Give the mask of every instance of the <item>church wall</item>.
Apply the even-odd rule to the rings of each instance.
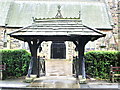
[[[3,29],[4,28],[0,27],[0,49],[4,48],[3,47]]]
[[[16,28],[10,28],[0,27],[0,49],[17,49],[22,47],[21,43],[23,43],[23,42],[17,39],[13,38],[6,34],[12,31],[14,31],[19,28],[14,29]],[[7,42],[5,46],[4,47],[4,42]],[[6,29],[6,33],[4,35],[4,32]]]
[[[42,45],[42,50],[38,55],[41,57],[45,56],[46,59],[51,59],[51,46],[52,42],[50,41],[46,42],[42,42],[41,47]],[[66,45],[66,59],[68,59],[72,60],[74,55],[75,55],[74,48],[75,50],[75,45],[71,42],[66,41],[65,43]]]

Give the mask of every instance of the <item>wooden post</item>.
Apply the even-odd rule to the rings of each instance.
[[[77,62],[76,65],[77,63],[76,69],[77,67],[76,74],[77,79],[79,75],[82,75],[82,78],[85,78],[86,74],[85,76],[85,67],[84,54],[84,49],[86,44],[90,39],[91,38],[84,37],[80,37],[80,39],[79,37],[77,41],[73,41],[74,45],[75,44],[78,51],[78,58],[76,62]]]
[[[88,41],[87,39],[82,38],[78,40],[78,52],[79,66],[79,75],[82,75],[82,78],[86,78],[85,75],[86,77],[85,72],[85,65],[84,56],[84,52],[85,46]]]
[[[43,72],[46,76],[45,65],[45,57],[43,60]]]
[[[84,60],[83,62],[84,52],[84,48],[86,43],[85,43],[83,39],[79,39],[78,41],[73,41],[74,45],[75,44],[78,51],[78,59],[76,61],[76,66],[77,64],[76,69],[76,77],[78,78],[79,75],[82,75],[83,78],[84,76],[83,77],[84,74],[82,73],[85,73]]]
[[[37,40],[33,40],[32,50],[33,62],[32,74],[38,75],[37,74],[38,71],[37,66]]]
[[[85,78],[86,78],[85,66],[85,59],[83,57],[82,66],[82,77]]]
[[[37,54],[37,50],[39,46],[42,42],[42,41],[35,39],[31,40],[29,39],[27,40],[30,50],[31,54],[33,58],[33,65],[32,70],[32,74],[39,76],[38,73],[39,75],[38,70],[38,65]]]
[[[83,71],[82,67],[83,68],[82,64],[83,62],[84,50],[84,45],[82,45],[82,42],[79,42],[78,47],[78,59],[79,71],[79,75],[82,75],[82,69]]]
[[[40,77],[40,56],[38,56],[38,70],[37,77]]]
[[[76,58],[75,68],[76,70],[76,78],[78,78],[79,74],[79,69],[80,71],[79,67],[80,69],[79,65],[80,67],[79,63],[80,63],[77,57]],[[77,51],[78,49],[78,41],[74,41],[73,42],[76,46]]]

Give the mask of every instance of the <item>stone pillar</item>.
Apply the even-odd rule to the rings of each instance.
[[[69,59],[68,48],[68,41],[65,42],[66,46],[66,59]]]
[[[7,49],[11,49],[11,38],[12,37],[8,36],[7,35],[8,39],[7,41],[8,41],[7,45]]]

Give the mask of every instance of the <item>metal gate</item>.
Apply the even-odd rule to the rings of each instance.
[[[75,57],[73,58],[72,67],[72,72],[75,77],[78,77],[76,76],[77,72],[77,64],[76,60],[77,62],[77,57]]]
[[[45,69],[45,58],[40,58],[38,55],[37,62],[37,67],[38,71],[37,69],[38,73],[37,71],[37,77],[42,76],[46,74]],[[31,58],[28,70],[28,76],[29,78],[32,72],[33,64],[33,57],[31,57]]]
[[[38,77],[41,76],[45,76],[46,73],[45,68],[45,58],[42,58],[38,57]]]

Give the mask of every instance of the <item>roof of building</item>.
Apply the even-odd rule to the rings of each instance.
[[[16,31],[14,31],[8,34],[11,36],[21,40],[24,40],[26,36],[27,37],[32,38],[37,37],[41,39],[42,37],[45,40],[51,41],[49,40],[54,39],[56,38],[54,37],[59,38],[57,37],[62,36],[58,39],[61,40],[59,39],[66,40],[70,40],[70,37],[75,36],[90,36],[94,38],[91,38],[91,41],[96,39],[96,38],[105,36],[105,34],[104,34],[99,31],[95,29],[82,24],[81,20],[77,19],[46,19],[42,20],[39,20],[34,23],[33,24],[26,27],[20,29]],[[67,38],[64,38],[65,37]]]
[[[1,10],[0,19],[0,26],[5,26],[6,23],[8,27],[22,27],[30,24],[33,23],[32,18],[32,17],[43,18],[50,18],[55,17],[55,16],[57,12],[57,8],[59,4],[61,7],[61,13],[64,18],[77,17],[78,17],[79,10],[81,13],[81,19],[84,24],[90,26],[94,28],[101,29],[112,29],[112,21],[110,13],[109,15],[109,10],[107,10],[107,5],[106,7],[105,3],[99,2],[95,2],[92,0],[79,1],[79,0],[72,1],[72,0],[59,1],[51,0],[47,1],[39,0],[34,1],[32,0],[12,0],[0,0],[0,12]]]

